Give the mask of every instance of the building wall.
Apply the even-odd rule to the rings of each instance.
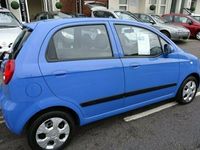
[[[60,10],[63,12],[69,13],[76,12],[76,0],[66,0],[68,1],[64,0],[60,0],[60,1],[63,5],[63,8]]]
[[[197,0],[197,3],[195,12],[196,14],[200,14],[200,0]]]
[[[127,10],[133,12],[147,13],[151,13],[162,14],[161,12],[161,8],[162,6],[166,8],[165,9],[164,13],[168,13],[170,12],[171,4],[172,0],[166,0],[166,6],[165,4],[161,4],[161,0],[157,0],[156,7],[156,8],[155,12],[151,11],[149,8],[151,4],[149,0],[127,0],[127,6],[128,4]],[[109,8],[114,9],[115,9],[115,10],[120,8],[119,0],[109,0]]]

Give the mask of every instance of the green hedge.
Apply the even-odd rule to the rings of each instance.
[[[12,1],[11,4],[12,9],[18,9],[19,7],[19,3],[16,1]]]
[[[55,6],[56,6],[57,9],[62,9],[63,6],[61,2],[56,2]]]
[[[152,11],[156,9],[156,6],[155,5],[151,5],[150,7],[150,11],[151,9]]]

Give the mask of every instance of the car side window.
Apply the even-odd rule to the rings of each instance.
[[[188,19],[185,17],[178,16],[174,16],[174,22],[179,23],[187,23]]]
[[[141,14],[140,17],[141,20],[146,22],[149,23],[154,22],[153,19],[146,15]]]
[[[138,21],[129,15],[122,12],[115,12],[120,19],[131,20],[136,21]]]
[[[173,16],[166,16],[162,17],[166,20],[168,21],[166,22],[173,22]]]
[[[146,29],[133,26],[125,25],[115,25],[118,36],[120,40],[121,44],[124,54],[125,58],[127,56],[157,56],[161,54],[162,54],[162,49],[158,36],[154,33]]]
[[[110,58],[113,56],[111,47],[107,31],[105,26],[103,25],[89,25],[87,26],[78,26],[66,28],[60,30],[54,34],[50,41],[46,55],[48,61],[57,61],[85,59],[104,58]]]
[[[112,13],[104,11],[94,11],[93,13],[95,17],[102,18],[115,18],[115,17]]]
[[[163,50],[164,50],[164,46],[167,44],[170,44],[168,43],[164,40],[165,39],[160,38],[161,45]]]

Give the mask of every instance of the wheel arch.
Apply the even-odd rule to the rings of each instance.
[[[43,114],[48,112],[55,111],[60,111],[68,113],[72,116],[74,120],[76,125],[79,126],[80,124],[80,119],[78,114],[72,109],[68,107],[62,106],[51,106],[53,107],[46,108],[39,111],[30,118],[27,122],[24,127],[24,132],[25,132],[29,129],[30,125],[34,122],[34,120]]]
[[[171,39],[171,34],[168,30],[164,29],[161,29],[160,32],[164,34],[165,33],[169,34],[169,35]]]
[[[196,78],[198,83],[198,87],[199,87],[200,79],[200,77],[198,73],[192,73],[188,75],[184,80],[185,80],[189,77],[192,76]]]

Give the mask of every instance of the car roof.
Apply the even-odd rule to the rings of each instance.
[[[110,11],[105,7],[101,6],[97,6],[90,9],[93,11],[102,11],[100,10],[105,11]]]
[[[200,16],[200,14],[191,14],[191,16]]]
[[[0,12],[10,12],[8,9],[1,7],[0,8]]]
[[[166,15],[171,16],[185,16],[186,17],[190,15],[186,14],[181,14],[175,13],[171,13],[169,14],[165,14],[162,16],[168,16]]]
[[[121,23],[125,23],[136,24],[143,26],[147,26],[148,25],[144,25],[144,23],[132,21],[119,19],[111,18],[71,18],[67,19],[57,19],[53,20],[55,19],[44,20],[31,23],[29,23],[25,25],[24,26],[29,28],[33,30],[38,26],[43,27],[53,28],[57,26],[77,23],[84,23],[89,22],[96,23],[103,22],[116,21]]]
[[[165,14],[162,16],[177,16],[186,17],[190,19],[195,22],[199,22],[198,21],[194,19],[191,15],[185,14],[179,14],[175,13],[171,13],[169,14]]]

